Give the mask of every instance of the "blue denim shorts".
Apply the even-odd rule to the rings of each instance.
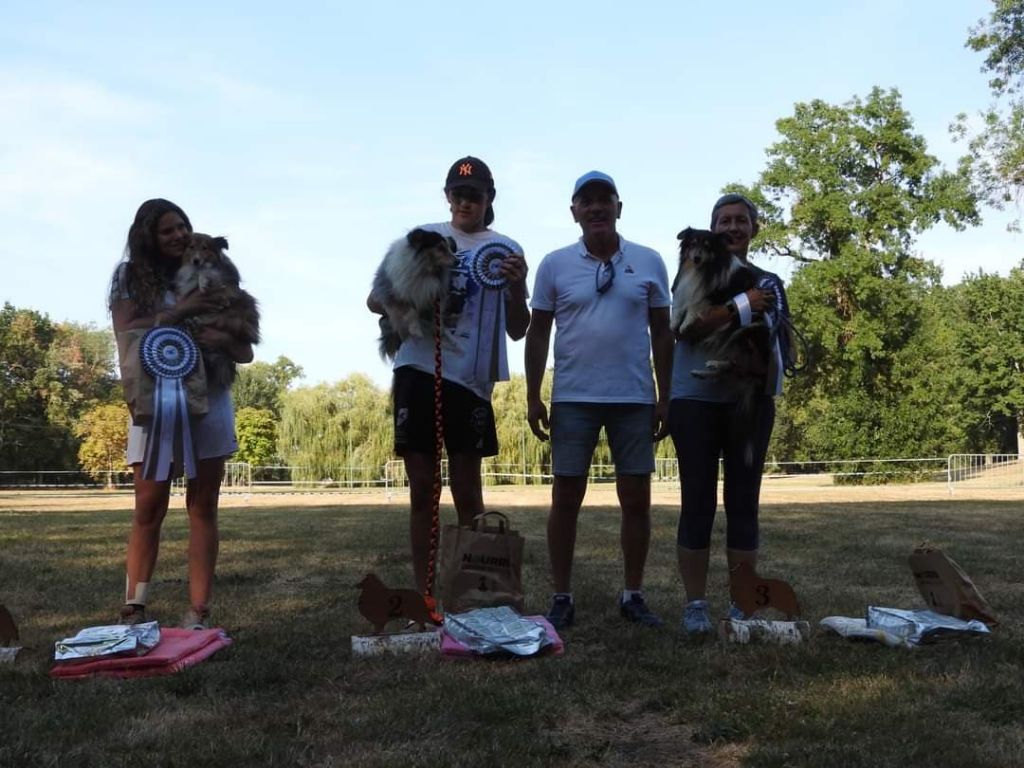
[[[592,456],[598,440],[601,428],[605,429],[617,475],[649,475],[655,470],[653,430],[653,405],[558,402],[551,405],[550,419],[553,474],[560,476],[584,476],[588,474]]]

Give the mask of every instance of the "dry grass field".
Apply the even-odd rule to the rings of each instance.
[[[945,486],[799,487],[767,482],[763,498],[764,573],[791,581],[813,626],[825,615],[861,616],[868,604],[923,608],[905,560],[914,543],[928,539],[949,551],[974,579],[1003,621],[990,638],[900,651],[815,633],[809,643],[788,648],[687,642],[675,632],[683,600],[673,558],[679,487],[655,489],[654,536],[647,572],[648,601],[668,622],[661,632],[631,627],[619,620],[614,598],[621,585],[617,511],[611,486],[593,486],[581,517],[576,570],[577,626],[567,631],[565,657],[530,660],[451,661],[434,658],[358,658],[351,655],[349,638],[368,629],[355,607],[355,583],[370,570],[395,586],[409,583],[404,494],[229,494],[224,496],[215,617],[237,643],[205,663],[174,677],[140,680],[52,681],[46,674],[54,640],[114,617],[123,580],[123,551],[132,497],[122,493],[0,493],[0,598],[19,620],[25,647],[14,666],[0,666],[0,766],[543,766],[1012,766],[1024,764],[1024,632],[1024,586],[1020,577],[1023,502],[1020,491],[948,491]],[[527,540],[524,573],[528,609],[544,611],[548,597],[544,525],[548,488],[488,488],[487,506],[508,511]],[[166,523],[152,606],[156,618],[173,623],[185,608],[185,518],[179,496]],[[716,614],[724,613],[727,603],[721,525],[716,528],[711,597]]]

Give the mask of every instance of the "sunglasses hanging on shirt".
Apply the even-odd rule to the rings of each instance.
[[[595,279],[596,283],[596,290],[598,294],[603,294],[609,290],[615,278],[615,268],[612,260],[598,265]]]

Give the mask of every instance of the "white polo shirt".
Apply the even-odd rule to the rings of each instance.
[[[620,237],[620,248],[612,258],[615,274],[612,284],[604,293],[597,293],[597,274],[603,263],[588,252],[582,240],[546,255],[537,268],[531,305],[534,310],[554,312],[554,374],[552,402],[576,402],[638,404],[652,404],[656,401],[651,362],[649,311],[654,308],[666,308],[671,305],[665,261],[657,252]]]

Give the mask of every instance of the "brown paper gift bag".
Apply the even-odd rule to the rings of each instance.
[[[125,400],[133,419],[136,423],[150,419],[153,414],[154,379],[142,367],[139,350],[142,339],[150,328],[124,330],[115,334],[118,349],[122,388]],[[205,415],[208,411],[207,384],[205,368],[200,354],[195,369],[184,381],[188,410],[191,415],[196,416]]]
[[[521,570],[522,566],[524,539],[516,532],[510,529],[507,517],[499,512],[485,512],[475,517],[471,526],[448,525],[444,527],[440,552],[440,598],[446,611],[456,613],[484,607],[511,606],[521,613],[524,608]],[[487,525],[494,520],[495,525]]]
[[[909,562],[918,589],[930,608],[936,612],[967,620],[978,619],[990,626],[998,625],[997,618],[972,581],[958,564],[938,549],[922,545],[913,550]]]

